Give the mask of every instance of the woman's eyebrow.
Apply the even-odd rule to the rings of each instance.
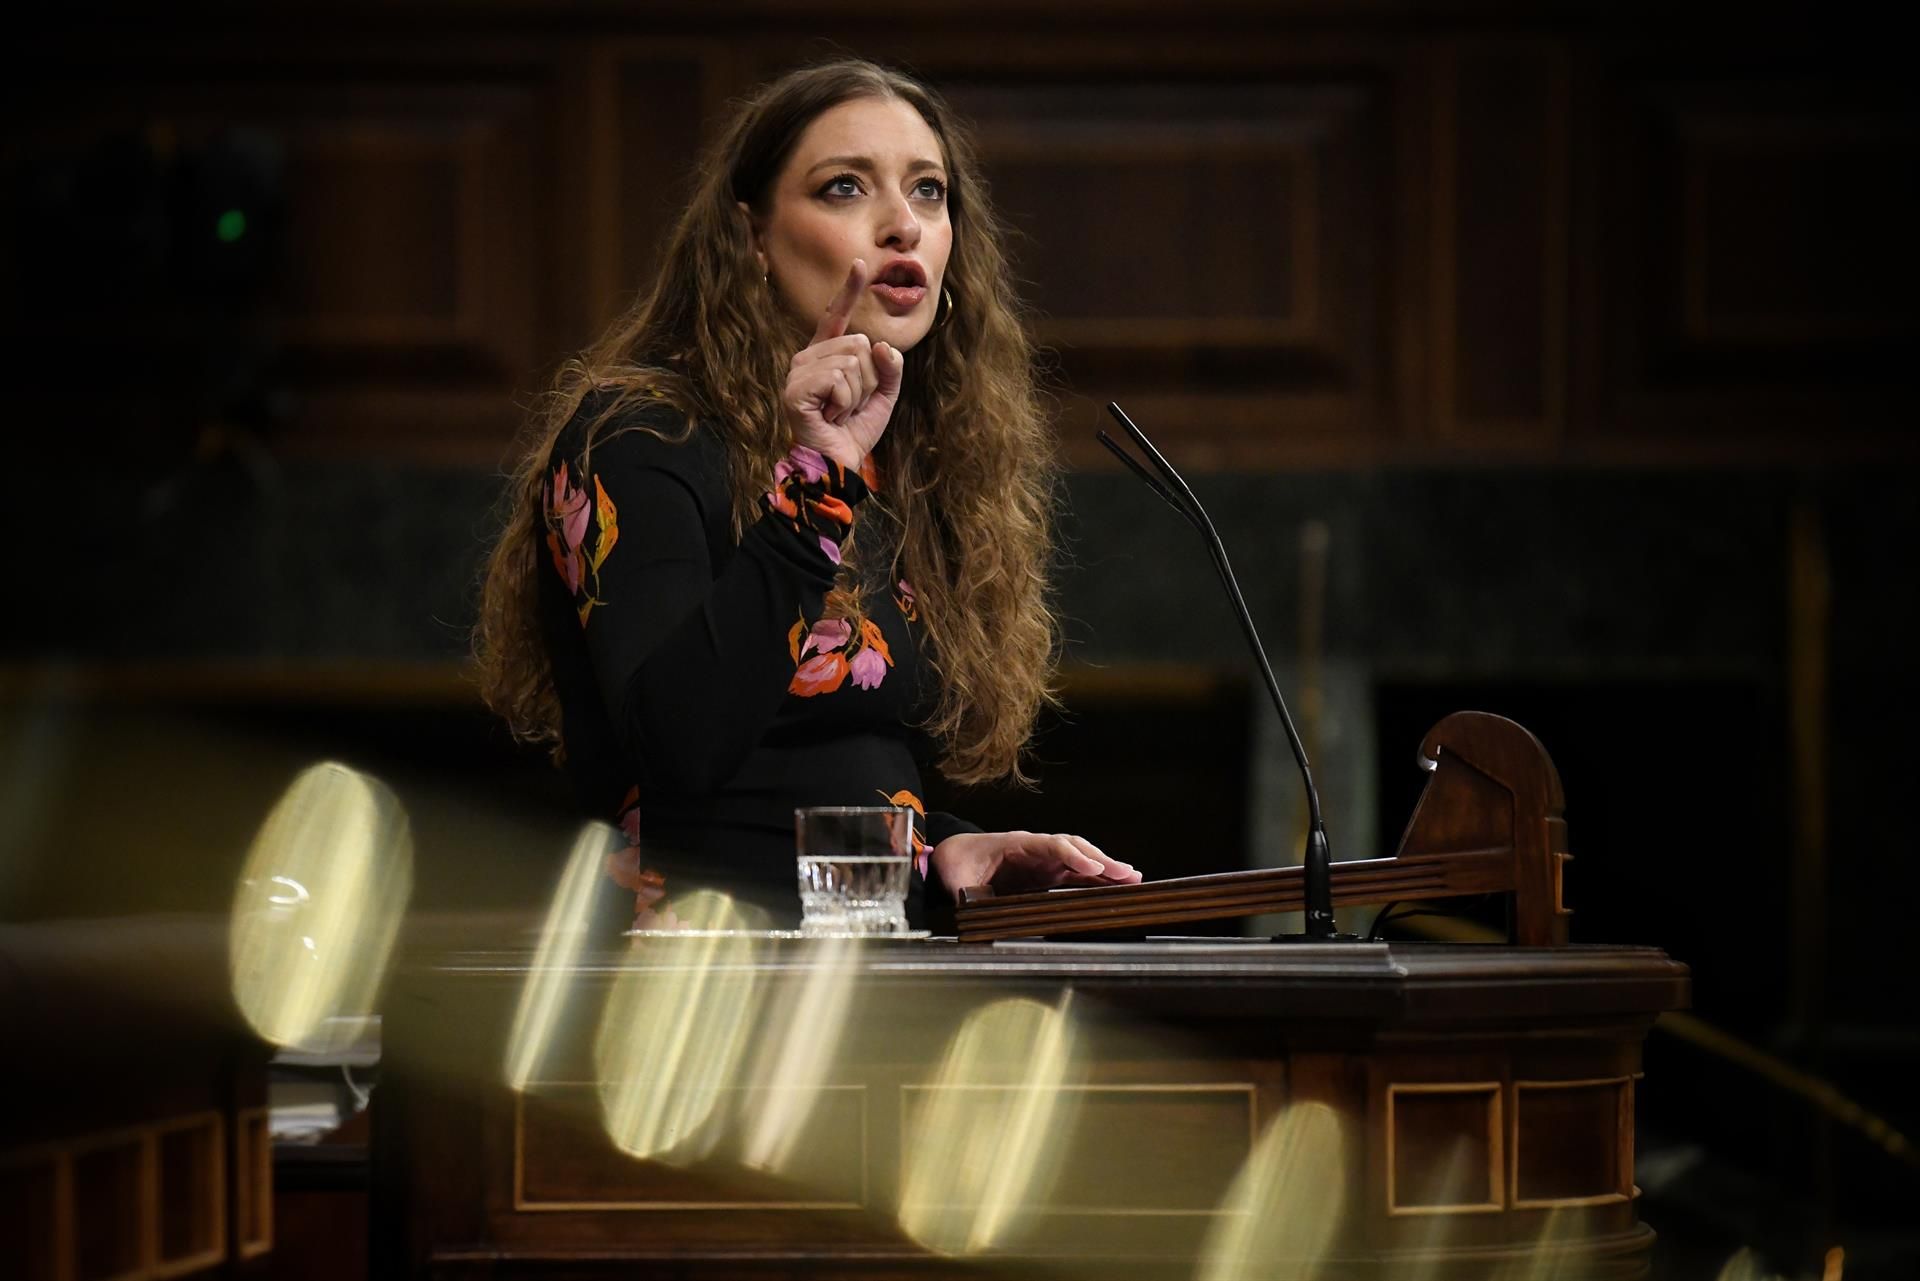
[[[874,172],[878,166],[871,157],[852,155],[826,157],[809,168],[809,173],[828,167],[863,170],[867,172]],[[926,171],[938,171],[945,167],[935,160],[920,157],[907,166],[906,172],[911,174]]]

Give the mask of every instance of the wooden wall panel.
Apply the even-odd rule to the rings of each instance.
[[[219,390],[192,382],[200,364],[223,370],[245,349],[271,371],[275,448],[408,454],[441,451],[490,460],[519,413],[513,404],[552,344],[555,175],[542,154],[554,143],[553,86],[539,65],[381,65],[370,59],[297,61],[266,71],[246,66],[244,57],[159,56],[131,77],[96,68],[73,84],[76,110],[33,122],[10,142],[15,171],[38,170],[56,185],[114,150],[153,173],[149,237],[137,264],[125,226],[80,245],[107,279],[127,277],[101,304],[42,308],[30,297],[9,326],[57,360],[86,343],[142,353],[159,364],[171,410],[203,415]],[[207,197],[210,157],[228,168],[227,183],[261,195],[241,233],[261,245],[251,283],[231,281],[214,254],[180,246],[210,240],[212,212],[195,206]],[[119,369],[93,384],[105,398],[151,393]],[[95,206],[121,198],[127,179],[102,184]],[[36,247],[15,237],[13,275]],[[29,291],[44,293],[59,283],[35,280],[28,262]]]
[[[487,448],[511,426],[514,393],[527,385],[544,356],[541,332],[552,312],[541,283],[555,237],[549,214],[550,182],[539,157],[551,134],[550,103],[536,85],[450,85],[374,86],[332,94],[307,88],[269,126],[286,141],[289,221],[280,327],[304,393],[298,430],[323,449],[376,440],[429,450]]]
[[[1094,83],[1041,79],[994,83],[947,81],[947,95],[975,124],[999,213],[1018,231],[1014,261],[1038,312],[1037,337],[1057,350],[1073,396],[1074,423],[1111,397],[1140,407],[1142,425],[1259,449],[1295,439],[1382,431],[1390,366],[1379,284],[1389,262],[1390,163],[1386,95],[1376,83],[1293,67],[1263,76],[1184,84],[1105,77]]]
[[[1920,129],[1907,122],[1864,115],[1775,116],[1746,113],[1687,117],[1680,122],[1681,227],[1685,269],[1682,335],[1687,344],[1831,346],[1857,340],[1888,341],[1913,334],[1913,301],[1920,286],[1920,257],[1909,247],[1916,217],[1920,217]]]
[[[1552,44],[1450,46],[1437,56],[1433,109],[1432,430],[1445,443],[1544,447],[1561,433],[1565,407],[1568,288],[1568,79],[1563,50]]]
[[[650,288],[658,260],[675,223],[687,203],[701,146],[722,110],[722,91],[730,86],[724,61],[710,48],[690,44],[683,48],[646,48],[622,52],[611,60],[613,117],[605,154],[611,168],[612,198],[606,204],[613,226],[611,247],[597,269],[602,318],[609,319]]]
[[[1920,208],[1920,109],[1892,65],[1755,24],[1733,36],[1705,20],[1651,37],[1637,26],[1547,5],[1520,27],[1442,6],[1415,21],[1389,5],[1362,21],[1202,6],[1196,14],[1135,7],[1094,31],[1053,11],[936,6],[876,34],[836,9],[800,22],[722,3],[629,14],[592,7],[544,25],[511,3],[452,37],[356,10],[318,17],[312,40],[187,17],[163,40],[53,33],[37,43],[22,101],[69,104],[29,116],[0,146],[17,188],[38,181],[28,161],[125,132],[178,147],[240,134],[275,151],[286,202],[285,269],[267,316],[229,310],[225,338],[181,299],[131,300],[115,277],[77,282],[36,265],[36,228],[16,222],[0,280],[16,297],[8,332],[50,386],[69,386],[97,365],[71,353],[102,348],[131,354],[114,390],[146,423],[204,413],[193,371],[210,340],[255,342],[273,368],[274,448],[492,463],[556,363],[588,344],[649,282],[700,147],[732,98],[793,63],[854,50],[918,69],[975,121],[1039,327],[1066,384],[1059,419],[1070,462],[1108,466],[1086,437],[1112,396],[1195,466],[1343,465],[1469,458],[1643,462],[1910,455],[1898,370],[1913,334],[1920,269],[1905,237]]]
[[[290,239],[300,249],[288,259],[282,330],[293,341],[312,348],[455,345],[473,328],[473,304],[480,287],[469,239],[475,199],[462,190],[472,178],[475,156],[457,140],[399,127],[347,124],[331,129],[316,129],[291,144],[287,195]]]
[[[1721,75],[1620,75],[1601,88],[1597,114],[1610,154],[1594,214],[1599,220],[1599,361],[1603,410],[1596,428],[1613,442],[1697,452],[1854,454],[1900,447],[1909,434],[1898,386],[1913,337],[1920,262],[1910,247],[1910,229],[1920,217],[1920,121],[1913,98],[1871,78],[1844,85],[1809,72],[1728,72]]]
[[[351,361],[370,349],[424,356],[442,353],[492,374],[522,373],[531,360],[530,331],[537,312],[525,246],[534,231],[531,94],[517,90],[468,92],[439,90],[317,103],[305,96],[301,110],[271,102],[248,126],[269,128],[285,145],[289,245],[279,327],[295,347]]]

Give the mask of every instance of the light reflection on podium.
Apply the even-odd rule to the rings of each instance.
[[[1017,997],[995,1001],[971,1013],[951,1041],[932,1083],[916,1090],[923,1098],[907,1125],[899,1223],[909,1236],[928,1248],[949,1255],[973,1254],[1007,1244],[1046,1198],[1075,1119],[1077,1092],[1068,1088],[1081,1066],[1075,1061],[1070,989],[1056,1007]]]
[[[761,1002],[758,933],[766,930],[764,914],[719,892],[698,891],[678,901],[675,909],[687,936],[675,941],[673,964],[628,965],[615,979],[604,1006],[594,1044],[594,1061],[604,1124],[613,1144],[631,1156],[687,1164],[710,1154],[720,1137],[717,1112],[722,1094],[736,1085],[741,1063]]]
[[[797,994],[785,1004],[780,1021],[767,1032],[748,1078],[751,1088],[743,1093],[743,1134],[740,1160],[747,1167],[783,1177],[793,1172],[795,1153],[833,1072],[853,1004],[860,959],[857,938],[826,937],[805,941],[799,957],[805,974]],[[851,1145],[852,1136],[837,1136],[842,1145]]]
[[[1333,1109],[1314,1101],[1291,1104],[1269,1125],[1235,1179],[1212,1231],[1208,1234],[1195,1275],[1199,1281],[1235,1281],[1256,1276],[1275,1281],[1304,1281],[1313,1276],[1337,1232],[1344,1212],[1348,1142],[1343,1121]]]
[[[249,850],[229,918],[229,969],[236,1003],[258,1035],[276,1045],[319,1054],[340,1050],[360,1036],[364,1019],[373,1013],[412,886],[413,843],[408,818],[396,795],[377,779],[330,761],[302,770],[269,813]]]
[[[508,1043],[506,1079],[513,1091],[524,1091],[537,1072],[576,979],[574,968],[588,940],[593,896],[603,874],[605,858],[616,846],[620,835],[607,824],[590,823],[582,827],[572,847],[548,911],[520,999]]]

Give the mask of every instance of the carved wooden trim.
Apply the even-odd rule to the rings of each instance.
[[[224,1118],[217,1109],[170,1120],[151,1127],[153,1155],[155,1164],[154,1263],[151,1273],[154,1278],[167,1278],[200,1270],[223,1261],[227,1255],[227,1221],[226,1136]],[[211,1217],[211,1245],[200,1251],[173,1258],[164,1257],[165,1246],[160,1225],[167,1192],[164,1167],[160,1162],[161,1145],[167,1135],[196,1130],[210,1131],[206,1141],[207,1167],[201,1174]]]
[[[853,1201],[796,1200],[792,1201],[736,1200],[647,1201],[625,1200],[532,1200],[525,1194],[525,1092],[513,1092],[512,1175],[512,1208],[517,1212],[615,1211],[630,1212],[688,1211],[855,1211],[865,1209],[871,1199],[871,1188],[867,1088],[863,1083],[822,1086],[822,1091],[855,1091],[861,1096],[860,1119],[860,1199]],[[594,1082],[554,1081],[542,1084],[591,1087]],[[741,1093],[744,1087],[734,1087],[722,1093]]]
[[[1506,1163],[1504,1156],[1503,1091],[1501,1081],[1485,1082],[1389,1083],[1386,1088],[1386,1114],[1385,1121],[1386,1155],[1384,1170],[1385,1202],[1389,1216],[1417,1216],[1498,1213],[1506,1208]],[[1445,1205],[1403,1205],[1399,1203],[1395,1177],[1397,1129],[1395,1100],[1402,1095],[1484,1094],[1490,1097],[1487,1119],[1488,1162],[1487,1183],[1491,1197],[1490,1201]]]
[[[43,1169],[51,1192],[52,1214],[49,1227],[52,1262],[51,1281],[73,1281],[77,1274],[71,1153],[58,1143],[41,1143],[0,1152],[0,1176],[24,1171],[29,1178],[38,1169]]]
[[[75,1228],[76,1214],[74,1200],[73,1171],[71,1155],[63,1150],[55,1156],[55,1197],[56,1264],[61,1281],[69,1281],[77,1275]]]
[[[157,1163],[152,1126],[142,1125],[96,1133],[65,1145],[69,1169],[72,1212],[69,1221],[69,1238],[77,1269],[78,1243],[81,1233],[101,1226],[85,1222],[79,1197],[77,1165],[87,1156],[116,1149],[136,1149],[135,1210],[138,1220],[134,1228],[138,1241],[138,1262],[130,1269],[91,1280],[96,1281],[147,1281],[157,1275],[158,1229]]]
[[[1540,1080],[1514,1080],[1510,1128],[1512,1132],[1508,1161],[1509,1185],[1512,1190],[1512,1209],[1575,1208],[1624,1203],[1638,1196],[1638,1188],[1633,1184],[1634,1152],[1634,1075],[1558,1081]],[[1554,1090],[1593,1089],[1607,1086],[1616,1087],[1615,1157],[1620,1186],[1613,1191],[1582,1196],[1522,1198],[1519,1171],[1521,1140],[1521,1094],[1525,1091],[1545,1092]]]
[[[225,1116],[217,1108],[30,1146],[0,1154],[0,1167],[19,1168],[45,1163],[51,1171],[54,1208],[50,1230],[56,1279],[70,1281],[79,1275],[79,1241],[82,1231],[126,1232],[130,1228],[139,1256],[133,1266],[96,1281],[158,1281],[214,1267],[228,1258],[228,1190]],[[210,1213],[210,1246],[172,1259],[163,1257],[162,1216],[164,1193],[160,1146],[165,1136],[193,1130],[208,1131],[205,1167],[194,1174],[205,1182],[200,1189]],[[77,1190],[76,1165],[82,1158],[117,1151],[129,1152],[134,1182],[134,1223],[101,1225],[83,1218]]]
[[[1188,1094],[1244,1092],[1248,1110],[1248,1147],[1243,1162],[1251,1156],[1259,1139],[1258,1088],[1254,1082],[1124,1083],[1060,1086],[1056,1093],[1081,1095],[1131,1093]],[[1189,1218],[1212,1217],[1222,1212],[1216,1206],[1205,1209],[1120,1209],[1096,1206],[1048,1205],[1037,1209],[1039,1214],[1082,1217],[1135,1218]],[[900,1087],[899,1170],[907,1169],[909,1129],[909,1095],[956,1089],[984,1092],[1011,1092],[1055,1087],[1011,1085],[959,1085],[911,1084]]]
[[[238,1254],[241,1259],[250,1259],[270,1251],[273,1245],[273,1170],[269,1107],[259,1106],[239,1110],[236,1114],[234,1131],[235,1209]],[[256,1219],[261,1230],[256,1234],[251,1231]]]

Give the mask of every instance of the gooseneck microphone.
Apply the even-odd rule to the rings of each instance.
[[[1279,937],[1312,941],[1345,941],[1357,936],[1336,934],[1331,895],[1330,849],[1319,799],[1302,741],[1284,700],[1217,531],[1188,484],[1116,403],[1110,401],[1106,408],[1166,481],[1157,478],[1101,428],[1095,437],[1138,478],[1200,533],[1206,544],[1283,725],[1303,780],[1309,811],[1310,825],[1305,854],[1305,934]]]

